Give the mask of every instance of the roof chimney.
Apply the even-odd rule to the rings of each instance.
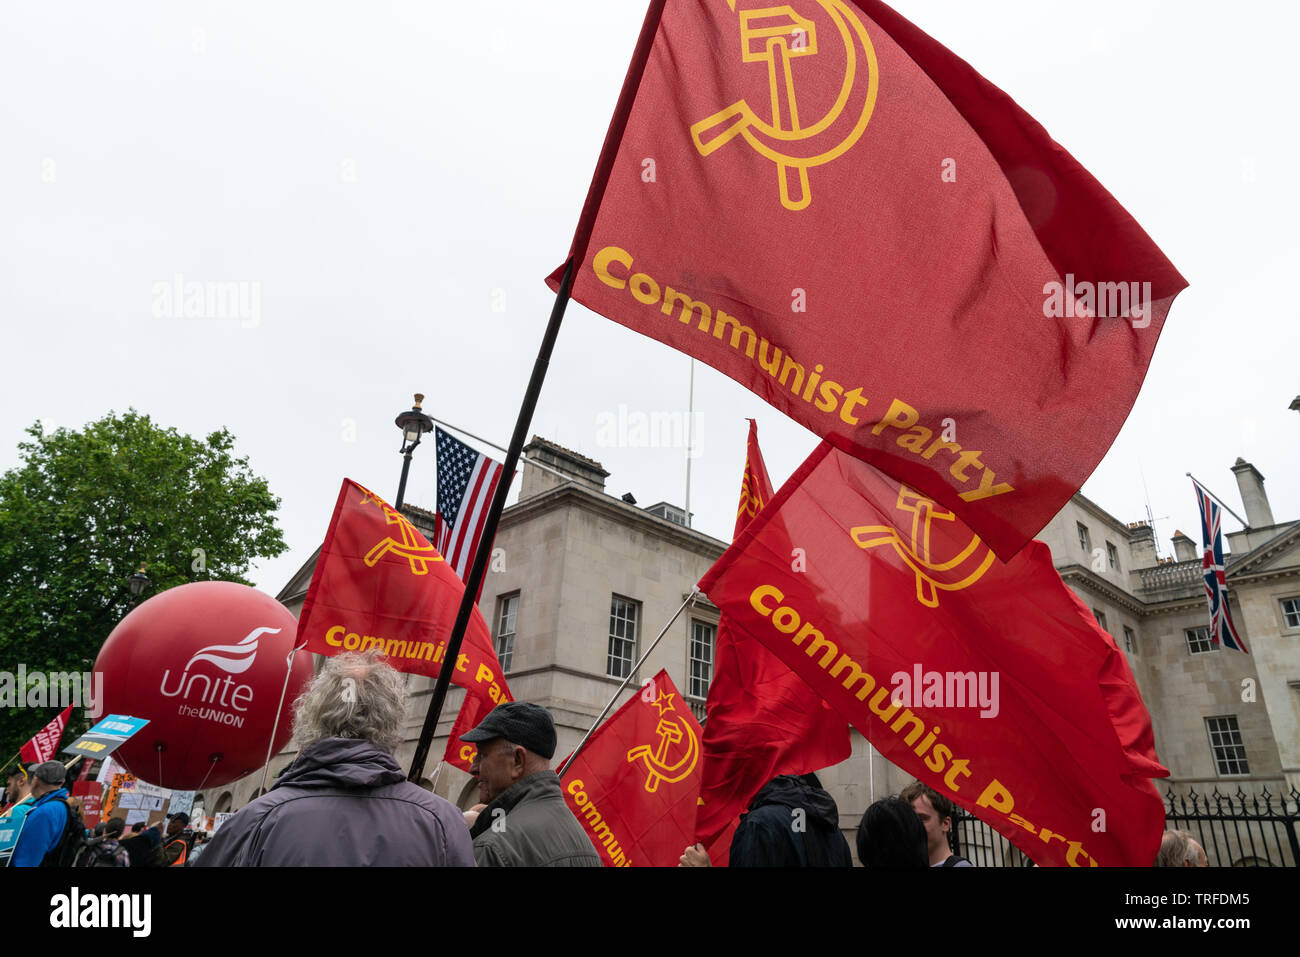
[[[1130,531],[1129,544],[1131,558],[1130,567],[1135,568],[1154,567],[1157,563],[1157,555],[1154,532],[1150,524],[1144,521],[1140,521],[1127,524]]]
[[[1275,523],[1264,487],[1264,477],[1255,467],[1239,457],[1231,470],[1235,473],[1246,514],[1247,521],[1250,528],[1263,528],[1271,526]]]
[[[534,496],[564,483],[564,479],[554,473],[559,472],[577,484],[598,492],[604,492],[605,479],[609,474],[598,462],[535,435],[530,444],[524,447],[524,469],[520,500]],[[536,467],[532,461],[548,466],[552,471]]]
[[[1176,560],[1180,562],[1198,559],[1195,543],[1180,530],[1176,530],[1171,540],[1173,544]]]

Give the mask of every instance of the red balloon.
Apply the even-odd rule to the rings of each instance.
[[[182,791],[223,785],[264,766],[269,744],[275,754],[291,735],[292,703],[312,676],[312,655],[302,650],[295,657],[286,690],[287,658],[296,638],[297,620],[283,605],[254,588],[227,582],[198,582],[169,589],[138,606],[119,623],[101,649],[94,668],[103,674],[103,712],[149,719],[150,723],[113,753],[113,758],[142,780]],[[269,741],[282,691],[284,696],[274,743]]]

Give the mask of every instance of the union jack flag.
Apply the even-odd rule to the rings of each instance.
[[[1248,650],[1236,630],[1230,614],[1225,573],[1221,524],[1222,510],[1207,491],[1193,479],[1201,514],[1203,549],[1203,574],[1210,614],[1210,635],[1211,641],[1248,654]]]
[[[463,582],[466,577],[482,536],[491,502],[503,470],[501,464],[484,456],[440,429],[436,429],[438,511],[435,518],[435,535],[433,543]]]

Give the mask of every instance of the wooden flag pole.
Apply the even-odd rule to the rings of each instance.
[[[408,779],[418,783],[423,771],[445,700],[451,677],[480,588],[511,482],[507,480],[498,482],[474,559],[464,583],[465,588],[409,772]],[[503,467],[503,476],[514,477],[569,297],[576,258],[571,256],[566,264],[548,325],[539,350]]]

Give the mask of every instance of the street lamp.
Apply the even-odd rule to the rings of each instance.
[[[145,589],[151,586],[151,582],[145,573],[145,569],[148,563],[142,563],[139,570],[130,577],[127,582],[133,600],[132,605],[134,606]]]
[[[420,410],[424,394],[415,394],[413,408],[398,415],[394,421],[403,434],[403,443],[398,452],[404,456],[403,467],[394,509],[401,510],[411,461],[411,453],[419,445],[423,434],[434,429],[433,419]]]

